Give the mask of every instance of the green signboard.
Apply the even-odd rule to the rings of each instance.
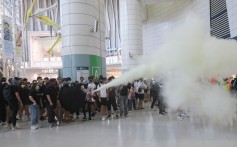
[[[90,75],[95,76],[95,78],[98,78],[102,73],[101,69],[102,65],[102,61],[101,57],[93,55],[91,55],[90,58]]]

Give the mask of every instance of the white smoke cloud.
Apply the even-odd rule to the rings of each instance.
[[[193,15],[186,18],[184,23],[167,33],[164,45],[155,53],[143,62],[143,64],[122,75],[121,77],[100,88],[107,88],[113,86],[115,86],[132,81],[141,77],[149,77],[162,76],[164,79],[163,94],[167,102],[169,108],[174,109],[174,110],[179,108],[189,110],[191,110],[193,114],[207,117],[210,121],[225,124],[229,123],[235,119],[236,111],[236,100],[227,91],[222,90],[224,88],[212,86],[208,80],[214,75],[218,74],[224,77],[229,76],[237,71],[237,45],[236,41],[230,40],[217,39],[210,36],[209,30],[200,19]]]

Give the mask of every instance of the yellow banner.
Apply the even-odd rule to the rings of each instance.
[[[60,34],[57,39],[50,49],[46,52],[51,55],[54,48],[58,43],[62,41],[62,38]]]
[[[32,4],[28,10],[27,11],[26,18],[25,27],[23,28],[26,28],[27,23],[28,25],[29,18],[33,10],[34,5],[36,1],[37,0],[34,0],[32,3]]]
[[[37,18],[42,22],[47,25],[48,25],[58,28],[58,29],[62,27],[61,26],[49,18],[50,17],[44,16],[36,16],[36,18]]]

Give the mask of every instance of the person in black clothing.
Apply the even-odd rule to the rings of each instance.
[[[122,85],[120,88],[120,117],[127,117],[128,113],[128,106],[127,108],[128,102],[128,94],[130,87],[127,85]]]
[[[162,95],[160,93],[161,89],[161,85],[156,81],[152,86],[152,89],[153,101],[151,105],[151,109],[153,109],[154,105],[156,102],[157,100],[158,102],[159,114],[164,115],[166,115],[164,104]]]
[[[151,109],[153,109],[154,106],[158,99],[160,91],[160,87],[158,82],[156,81],[152,86],[151,88],[153,100],[151,105]]]
[[[8,127],[12,127],[11,128],[13,132],[16,128],[16,118],[19,107],[18,103],[19,101],[20,106],[23,106],[23,104],[20,97],[19,92],[18,81],[19,83],[19,77],[18,79],[17,77],[13,80],[11,77],[8,81],[10,85],[9,86],[11,87],[11,91],[12,99],[8,101],[7,102],[12,112],[13,113],[9,116],[8,123]],[[5,86],[7,86],[7,83],[5,83]]]
[[[47,112],[48,116],[48,121],[50,129],[52,127],[54,122],[55,122],[54,117],[55,119],[55,115],[54,110],[57,106],[57,100],[58,94],[57,87],[57,83],[56,79],[50,79],[48,84],[45,89],[45,94],[47,98],[46,105]]]
[[[3,86],[6,81],[6,78],[3,77],[0,82],[0,121],[1,125],[5,125],[6,123],[6,107],[7,103],[4,98],[2,92],[2,91],[4,87]]]
[[[35,83],[34,83],[31,88],[30,92],[29,93],[29,101],[30,99],[29,103],[30,105],[31,125],[31,129],[34,130],[40,128],[40,125],[38,125],[38,120],[39,110],[40,102],[40,98],[37,94],[38,89],[39,91],[39,86]]]
[[[118,112],[117,109],[118,111],[116,100],[116,88],[114,87],[110,87],[107,92],[108,92],[108,101],[107,106],[109,115],[106,117],[111,117],[111,107],[112,105],[114,112],[115,110],[116,116],[116,118],[120,117],[118,116]],[[111,81],[115,78],[113,77],[109,77],[108,80],[109,83]]]
[[[22,107],[19,107],[18,116],[19,114],[19,119],[22,120],[22,114],[24,110],[25,112],[25,113],[27,117],[28,120],[30,120],[29,114],[30,116],[29,109],[29,100],[28,96],[29,94],[29,90],[25,82],[20,82],[19,85],[19,92],[23,105]]]
[[[40,109],[40,119],[41,121],[45,120],[44,116],[42,115],[45,113],[46,103],[46,95],[44,94],[45,88],[48,83],[44,83],[43,78],[41,77],[37,77],[37,81],[39,89],[38,91],[37,89],[37,96],[38,96],[40,100],[40,105],[39,103]],[[47,77],[45,81],[46,82],[48,82]]]

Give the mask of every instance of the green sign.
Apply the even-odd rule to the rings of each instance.
[[[91,55],[90,58],[90,69],[89,67],[90,71],[90,75],[92,76],[96,76],[94,77],[97,78],[102,74],[101,67],[102,69],[102,62],[101,57],[93,55]]]

